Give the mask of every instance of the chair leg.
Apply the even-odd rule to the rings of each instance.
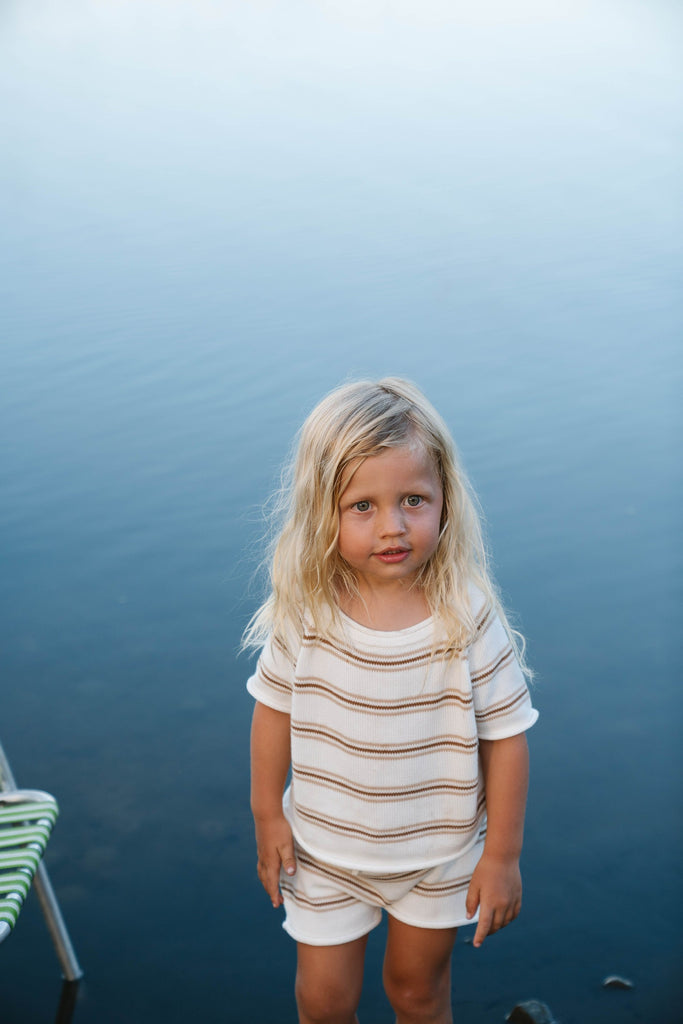
[[[43,912],[64,976],[67,981],[76,981],[83,977],[83,972],[78,962],[45,866],[41,861],[34,877],[33,886],[38,896]]]
[[[42,860],[33,879],[33,886],[38,896],[43,912],[66,981],[76,981],[82,977],[83,973],[76,956],[45,866]],[[9,791],[17,789],[16,783],[10,765],[0,743],[0,790]]]

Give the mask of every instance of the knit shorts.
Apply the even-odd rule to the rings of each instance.
[[[471,878],[483,850],[483,837],[473,847],[455,859],[426,869],[407,871],[395,874],[354,871],[321,862],[297,845],[296,851],[297,869],[293,877],[281,872],[280,884],[287,916],[282,926],[295,941],[318,946],[336,945],[352,941],[366,934],[380,923],[383,908],[391,916],[411,926],[434,929],[455,927],[476,923],[478,912],[469,920],[466,915],[465,902]]]

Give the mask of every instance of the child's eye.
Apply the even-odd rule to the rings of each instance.
[[[355,503],[352,507],[360,512],[367,512],[370,508],[370,502],[367,500],[362,500]]]
[[[410,507],[417,507],[422,504],[423,500],[422,496],[416,495],[409,495],[405,500],[406,504]]]

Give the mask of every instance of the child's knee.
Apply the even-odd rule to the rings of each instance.
[[[441,1018],[446,1004],[442,996],[431,992],[425,992],[418,988],[404,987],[386,989],[387,997],[394,1012],[398,1018],[429,1022]]]
[[[414,973],[396,973],[385,966],[383,981],[386,995],[396,1015],[401,1018],[429,1021],[443,1018],[444,1012],[450,1003],[450,977],[448,973],[437,977]]]
[[[334,982],[306,979],[297,974],[295,989],[296,1001],[301,1019],[314,1024],[344,1024],[348,1021],[352,1021],[357,1007],[354,995],[348,988]]]

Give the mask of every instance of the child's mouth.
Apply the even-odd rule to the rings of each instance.
[[[377,553],[377,557],[382,561],[388,563],[394,563],[399,562],[408,556],[409,552],[407,549],[397,548],[391,548]]]

